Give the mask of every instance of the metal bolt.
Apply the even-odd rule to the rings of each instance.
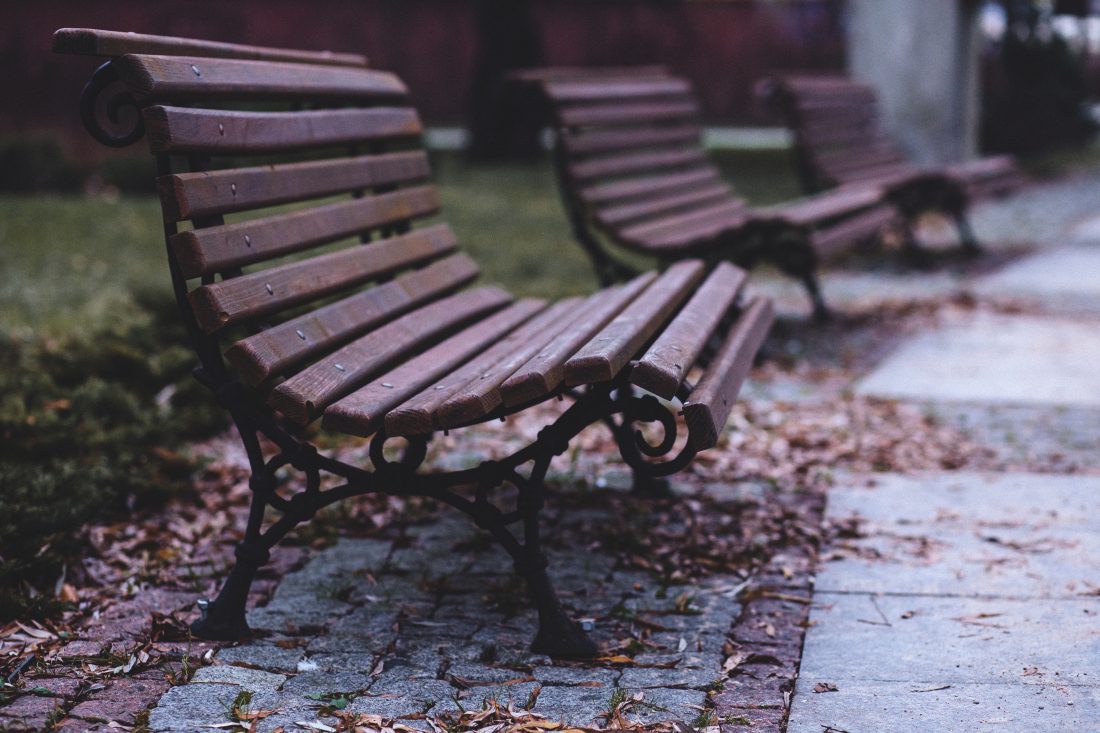
[[[237,191],[237,187],[235,183],[231,183],[231,193],[236,196]]]
[[[334,366],[336,370],[342,372],[346,371],[345,367],[341,364],[337,363]]]
[[[251,247],[252,245],[252,241],[250,235],[245,234],[244,240],[246,245],[246,246]]]
[[[446,389],[446,385],[437,385],[433,388],[436,390],[441,390]]]
[[[273,295],[274,290],[273,289],[272,285],[269,283],[265,283],[265,288],[269,294]]]
[[[300,339],[305,340],[306,340],[306,335],[300,330],[296,330],[296,333]]]
[[[218,127],[219,133],[220,135],[224,136],[225,132],[223,124],[219,123]]]
[[[582,630],[586,632],[594,630],[596,626],[596,622],[594,618],[581,618],[578,622]]]
[[[191,65],[190,67],[193,72],[196,76],[201,76],[201,73],[199,69],[196,65]]]
[[[381,386],[388,389],[392,389],[394,385],[390,383],[386,382],[381,382]]]

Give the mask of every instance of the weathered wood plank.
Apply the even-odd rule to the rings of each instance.
[[[63,28],[54,33],[52,50],[57,53],[111,57],[133,54],[177,55],[307,63],[329,65],[361,67],[367,65],[368,57],[358,54],[276,48],[191,39],[187,38],[81,28]]]
[[[670,213],[686,208],[705,205],[734,199],[732,190],[724,182],[672,194],[662,193],[654,197],[598,209],[595,216],[600,223],[609,227],[622,225],[636,220]]]
[[[457,245],[452,231],[445,225],[438,225],[388,239],[362,245],[354,245],[342,250],[256,272],[196,288],[188,295],[196,318],[205,331],[212,333],[226,326],[280,311],[403,269],[453,251]]]
[[[634,149],[700,141],[702,129],[697,124],[635,129],[602,129],[572,133],[561,133],[561,143],[570,154],[605,153],[618,150]]]
[[[203,172],[174,174],[157,178],[165,221],[177,221],[247,210],[378,186],[424,180],[431,174],[425,151],[412,151]]]
[[[247,384],[257,385],[341,344],[432,300],[452,292],[474,280],[479,272],[476,265],[466,254],[456,254],[421,269],[407,272],[392,280],[266,329],[233,344],[226,352],[226,357]]]
[[[752,220],[751,213],[747,211],[742,201],[734,200],[680,214],[670,216],[625,228],[618,233],[622,241],[646,249],[678,249],[689,248],[702,244],[719,235],[739,229]]]
[[[709,166],[675,173],[618,180],[597,184],[581,189],[580,194],[582,199],[592,204],[604,204],[634,198],[672,192],[714,184],[720,180],[720,175],[715,168]]]
[[[235,223],[179,232],[171,237],[169,242],[183,276],[189,278],[252,264],[300,251],[371,229],[436,213],[440,207],[438,193],[434,186],[426,185],[403,189],[389,193],[338,202],[308,209]]]
[[[734,304],[747,276],[743,270],[725,261],[719,264],[675,317],[662,331],[655,341],[633,367],[630,374],[631,383],[666,399],[672,399],[692,366],[717,328],[721,320]]]
[[[291,377],[276,387],[267,403],[295,423],[304,425],[319,417],[327,406],[355,390],[379,373],[460,328],[508,305],[512,298],[505,292],[495,287],[485,287],[459,293],[416,310],[355,340]]]
[[[579,162],[571,162],[567,163],[570,176],[579,181],[586,181],[594,179],[672,168],[690,166],[707,162],[706,156],[701,148],[678,148],[667,150],[658,150],[588,158]]]
[[[699,117],[700,111],[697,103],[691,97],[680,100],[640,103],[605,104],[566,107],[559,110],[558,119],[561,124],[569,127],[586,126],[637,124],[647,124],[657,121],[694,121]]]
[[[527,299],[518,302],[502,311],[471,326],[366,384],[326,409],[324,415],[324,425],[328,428],[363,437],[370,436],[382,427],[386,413],[434,382],[441,379],[475,355],[491,346],[533,316],[545,306],[543,301]]]
[[[570,386],[605,382],[614,378],[653,336],[690,294],[691,289],[701,280],[705,272],[705,264],[698,260],[683,260],[670,267],[565,363],[565,385]]]
[[[564,365],[568,359],[656,279],[657,273],[650,272],[639,276],[625,284],[603,290],[589,297],[580,311],[586,317],[579,317],[555,337],[534,356],[515,371],[501,386],[502,399],[506,406],[512,407],[536,400],[557,390],[564,381]]]
[[[823,261],[835,256],[842,249],[846,248],[853,243],[878,237],[886,226],[897,220],[899,215],[896,209],[890,203],[884,203],[860,213],[841,220],[837,223],[817,228],[811,235],[811,245],[818,258]]]
[[[684,417],[689,430],[689,441],[696,450],[704,450],[716,445],[754,358],[765,338],[775,317],[770,300],[759,298],[750,303],[727,336],[716,357],[709,366],[700,382],[693,390],[684,406]]]
[[[884,191],[875,185],[862,187],[848,187],[836,189],[795,200],[784,204],[752,211],[755,219],[762,220],[778,220],[794,226],[815,226],[822,222],[847,216],[876,205],[883,199]]]
[[[363,109],[333,109],[290,112],[250,112],[165,106],[156,105],[142,109],[147,137],[153,153],[180,153],[231,154],[279,152],[417,136],[422,132],[421,122],[415,110],[407,107],[379,107]]]
[[[390,99],[406,97],[408,88],[392,73],[362,68],[267,61],[229,59],[194,56],[126,55],[116,59],[113,64],[120,77],[135,95],[143,100],[180,100],[225,98],[346,100],[351,99]]]
[[[642,79],[619,79],[550,81],[544,84],[544,90],[549,97],[559,103],[653,98],[671,96],[681,96],[692,94],[691,86],[686,80],[677,78],[646,78]]]
[[[569,323],[582,298],[570,298],[553,304],[488,349],[393,409],[385,417],[386,434],[397,436],[421,435],[481,419],[500,404],[499,385]],[[444,424],[441,412],[446,403],[450,404],[451,424]],[[457,424],[452,421],[461,409],[463,418]]]

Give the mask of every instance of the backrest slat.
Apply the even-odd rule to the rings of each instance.
[[[268,166],[259,166],[207,172],[173,174],[159,178],[157,183],[166,220],[171,221],[204,217],[258,208],[378,186],[423,180],[431,174],[425,151],[413,151]]]
[[[303,210],[230,224],[180,232],[169,238],[184,277],[191,278],[249,265],[276,257],[294,253],[364,231],[436,213],[439,208],[438,191],[433,185],[423,185],[369,197],[349,200]]]
[[[357,54],[275,48],[156,35],[77,28],[64,28],[55,32],[53,39],[53,52],[112,57],[131,54],[185,55],[275,61],[286,61],[347,66],[365,66],[368,60],[365,56]]]
[[[704,153],[699,147],[693,148],[678,148],[667,150],[658,150],[588,158],[579,162],[567,163],[569,174],[574,178],[581,181],[627,174],[705,163],[707,159]]]
[[[561,110],[558,116],[561,124],[569,126],[634,124],[656,121],[681,120],[693,120],[698,118],[700,110],[694,100],[686,98],[682,100],[658,102],[625,103],[567,107]]]
[[[690,84],[685,80],[666,76],[662,78],[628,79],[617,78],[594,80],[576,80],[552,81],[545,84],[545,90],[548,96],[557,103],[596,102],[605,102],[609,100],[628,100],[651,99],[663,97],[682,97],[691,93]]]
[[[281,374],[311,357],[325,352],[379,325],[471,282],[479,273],[476,265],[466,254],[456,254],[421,269],[409,271],[392,280],[264,330],[232,345],[225,354],[249,384],[260,384],[275,375]]]
[[[386,240],[346,249],[199,287],[191,291],[190,298],[197,320],[209,334],[226,326],[273,313],[394,272],[452,251],[458,246],[449,226],[440,224]]]
[[[416,136],[423,130],[415,110],[405,107],[387,107],[313,110],[298,112],[252,112],[187,108],[158,105],[144,109],[144,120],[150,145],[154,153],[203,153],[212,154],[255,153],[289,151],[328,145],[340,145]]]
[[[640,129],[603,130],[572,132],[565,133],[561,141],[567,151],[571,154],[594,153],[691,142],[698,143],[701,137],[702,129],[696,124]]]
[[[115,60],[117,73],[135,95],[144,100],[260,99],[339,100],[398,98],[407,96],[407,88],[394,74],[371,69],[264,61],[227,59],[192,56],[126,55]]]

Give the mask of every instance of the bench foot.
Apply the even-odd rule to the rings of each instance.
[[[967,216],[963,213],[957,213],[953,216],[959,236],[961,248],[964,254],[971,256],[977,256],[983,254],[984,250],[974,232]]]
[[[813,317],[816,322],[826,322],[832,320],[832,314],[823,297],[816,274],[812,271],[808,271],[801,275],[801,279],[806,290],[810,298],[813,310]]]
[[[532,600],[538,611],[539,619],[539,629],[530,647],[533,652],[556,658],[589,658],[598,656],[599,648],[588,637],[578,624],[567,615],[561,605],[544,568],[530,570],[524,574]]]
[[[204,639],[226,641],[242,639],[250,635],[250,629],[245,618],[245,609],[250,586],[258,568],[267,558],[267,551],[254,552],[251,547],[242,543],[236,550],[237,561],[215,600],[207,603],[200,601],[199,606],[203,616],[191,624],[190,628],[193,635]]]

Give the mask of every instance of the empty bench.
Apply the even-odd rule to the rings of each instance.
[[[896,217],[893,203],[884,199],[882,187],[871,185],[809,197],[778,206],[752,209],[734,192],[702,148],[700,108],[689,82],[659,66],[630,69],[546,69],[521,72],[516,79],[541,85],[556,128],[556,171],[575,237],[587,251],[602,282],[611,283],[636,274],[608,244],[668,262],[697,257],[712,262],[729,261],[747,269],[762,259],[804,282],[818,317],[828,313],[815,275],[818,263],[857,243],[873,238]]]
[[[980,249],[966,216],[970,201],[1011,193],[1023,183],[1022,175],[1011,156],[997,156],[939,167],[918,166],[912,163],[896,143],[882,131],[876,94],[869,85],[838,76],[789,75],[768,79],[758,85],[758,93],[764,102],[780,114],[794,134],[799,175],[806,191],[811,192],[826,190],[836,186],[878,185],[883,187],[904,218],[907,246],[919,249],[913,234],[913,225],[918,218],[927,212],[939,212],[955,220],[964,249],[973,253]]]
[[[278,50],[82,29],[62,29],[54,37],[55,51],[105,57],[81,96],[82,117],[96,139],[118,147],[145,138],[156,160],[171,282],[199,362],[195,373],[232,415],[252,466],[250,518],[231,573],[192,630],[203,638],[230,639],[246,634],[245,603],[254,574],[278,541],[326,505],[370,492],[431,497],[467,514],[509,552],[539,612],[539,627],[532,649],[557,656],[589,656],[597,650],[561,607],[547,574],[538,524],[548,466],[583,429],[597,422],[610,425],[624,461],[638,474],[661,477],[683,469],[699,451],[715,447],[743,380],[773,318],[768,300],[738,301],[745,273],[729,263],[712,269],[691,258],[592,294],[551,303],[513,296],[498,287],[473,284],[479,272],[446,224],[417,225],[440,208],[420,138],[421,122],[400,79],[352,55]],[[529,446],[466,470],[431,472],[423,465],[429,442],[442,432],[502,418],[558,397],[569,401]],[[336,460],[309,442],[307,428],[318,420],[326,430],[370,438],[367,467]],[[657,422],[665,432],[658,444],[647,443],[637,426]],[[397,437],[399,458],[387,457],[386,444]],[[276,477],[288,472],[297,479],[288,485]]]

